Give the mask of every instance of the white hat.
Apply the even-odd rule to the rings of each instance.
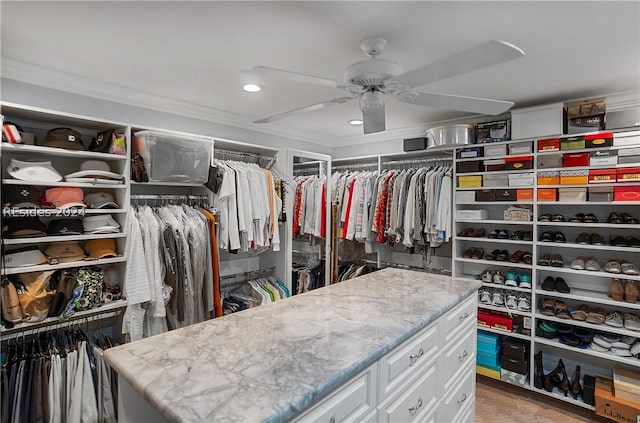
[[[120,226],[118,222],[113,219],[111,215],[91,215],[93,216],[88,216],[83,219],[83,226],[85,233],[99,234],[102,233],[115,233],[119,232]]]
[[[122,175],[112,172],[108,164],[105,162],[98,160],[87,160],[82,163],[78,172],[74,172],[65,176],[65,180],[69,181],[69,178],[103,178],[119,180],[125,179]]]
[[[105,192],[96,192],[85,195],[84,200],[88,207],[93,209],[112,208],[119,208],[118,204],[116,203],[113,195],[109,193]]]
[[[30,247],[7,252],[4,256],[4,266],[8,268],[30,266],[43,264],[47,263],[47,257],[36,247]]]
[[[57,182],[62,180],[62,176],[53,168],[50,161],[22,161],[14,159],[11,159],[8,168],[8,173],[14,178],[26,181],[47,182]]]

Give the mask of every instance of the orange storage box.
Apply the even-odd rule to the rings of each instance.
[[[556,185],[560,184],[560,171],[538,171],[537,182],[538,185]]]
[[[640,167],[632,167],[628,168],[621,168],[617,169],[617,182],[640,182]]]
[[[589,171],[589,184],[600,183],[612,183],[616,182],[616,169],[593,169]]]
[[[550,139],[538,140],[538,151],[558,151],[560,148],[560,139],[558,138],[552,138],[554,139]]]
[[[557,201],[558,190],[554,188],[552,189],[538,189],[537,192],[537,200],[540,201]]]
[[[517,189],[516,192],[516,197],[518,201],[533,201],[533,189]]]
[[[587,184],[589,180],[589,170],[585,169],[583,170],[566,170],[560,171],[560,185],[578,185]]]
[[[619,187],[614,187],[614,201],[640,201],[640,186],[623,186]]]

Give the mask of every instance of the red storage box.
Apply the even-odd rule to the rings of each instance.
[[[614,187],[614,201],[640,201],[640,186],[623,186],[619,187]]]
[[[512,318],[506,315],[495,315],[495,314],[491,317],[493,317],[492,327],[493,327],[511,332],[513,327],[513,323]]]
[[[477,314],[477,324],[481,326],[485,326],[490,327],[493,325],[493,315],[486,311],[478,311]],[[479,307],[482,307],[482,304],[479,304]]]
[[[588,183],[592,184],[593,183],[612,183],[616,182],[617,172],[616,174],[616,169],[590,169],[589,172],[589,178]]]
[[[558,151],[560,147],[560,142],[559,138],[553,138],[555,139],[550,139],[538,140],[538,151]]]
[[[590,157],[589,153],[577,153],[573,154],[563,154],[562,163],[563,161],[563,167],[589,166]]]
[[[640,167],[631,167],[629,168],[621,168],[617,169],[617,182],[640,182]]]
[[[533,156],[520,156],[518,157],[505,157],[505,166],[506,170],[516,170],[533,169]]]
[[[585,148],[591,148],[608,147],[613,145],[613,139],[614,135],[613,132],[604,132],[604,133],[585,135]]]

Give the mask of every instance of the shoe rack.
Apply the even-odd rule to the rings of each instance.
[[[614,133],[613,139],[602,142],[567,145],[564,135],[558,140],[529,139],[482,145],[483,149],[464,148],[456,152],[455,181],[454,276],[481,280],[479,311],[501,312],[517,326],[530,332],[514,327],[510,331],[496,327],[477,326],[479,330],[500,334],[504,338],[515,338],[529,342],[529,374],[524,387],[593,410],[580,395],[574,399],[570,390],[566,398],[560,386],[549,392],[534,385],[536,354],[541,353],[545,375],[557,369],[561,358],[570,381],[574,380],[575,369],[579,366],[582,374],[611,377],[615,366],[640,370],[640,359],[622,351],[591,344],[594,336],[606,347],[608,339],[630,342],[640,338],[640,321],[630,315],[640,316],[640,306],[637,289],[640,285],[640,275],[634,274],[640,265],[640,226],[635,219],[640,219],[640,200],[624,200],[625,192],[640,192],[640,164],[625,157],[640,145],[640,130]],[[503,305],[509,298],[530,297],[531,309],[518,309],[518,301]],[[531,287],[513,284],[514,274],[530,274]],[[530,214],[512,210],[508,218],[523,218],[523,221],[505,220],[505,212],[511,207],[530,209]],[[563,154],[586,159],[586,163],[563,162]],[[617,155],[616,163],[592,159]],[[538,328],[542,322],[556,333],[544,333]],[[530,264],[522,262],[524,251],[532,255]],[[621,269],[625,262],[628,274],[610,273]],[[492,278],[487,275],[489,269],[501,272]],[[501,157],[486,155],[491,154],[504,153]],[[514,235],[520,231],[531,236]],[[517,186],[530,181],[529,186]]]

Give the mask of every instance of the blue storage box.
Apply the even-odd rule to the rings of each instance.
[[[499,371],[501,370],[500,355],[499,351],[493,352],[489,352],[478,349],[477,354],[477,365],[478,365]]]
[[[499,335],[494,333],[484,332],[480,329],[477,334],[477,341],[478,349],[492,350],[499,349],[501,344],[501,339]]]

